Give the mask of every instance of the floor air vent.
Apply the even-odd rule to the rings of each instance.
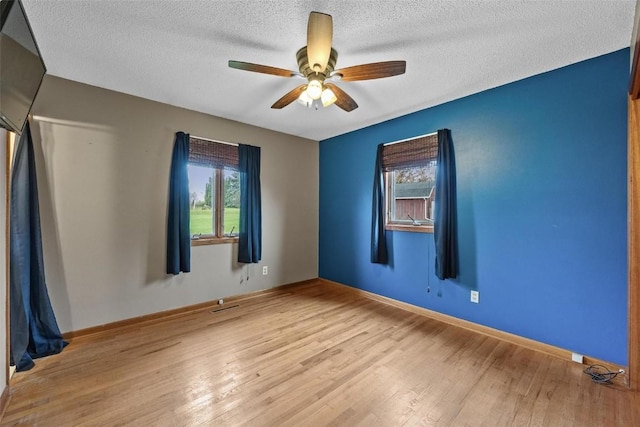
[[[210,313],[216,313],[222,311],[231,309],[236,308],[240,306],[239,304],[235,304],[237,305],[233,305],[225,307],[221,307],[210,311]]]

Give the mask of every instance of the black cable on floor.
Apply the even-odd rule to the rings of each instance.
[[[587,367],[583,372],[590,376],[593,382],[600,383],[611,383],[616,376],[623,372],[617,372],[611,371],[603,365],[599,365],[595,364]]]

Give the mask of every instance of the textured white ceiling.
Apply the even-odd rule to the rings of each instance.
[[[194,1],[140,0],[136,1],[62,0],[54,1],[22,0],[49,74],[311,139],[320,140],[576,62],[630,46],[635,0],[565,1],[502,0],[498,1],[383,1]],[[333,47],[339,52],[337,68],[372,62],[406,59],[408,72],[400,76],[379,80],[338,83],[360,106],[349,114],[334,106],[316,111],[295,103],[281,110],[271,110],[271,104],[303,81],[230,69],[226,63],[231,59],[297,70],[295,52],[306,43],[306,27],[309,13],[315,10],[333,15],[334,27]]]

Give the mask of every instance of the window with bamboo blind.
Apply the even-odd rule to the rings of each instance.
[[[384,172],[386,204],[386,228],[392,230],[432,232],[433,228],[433,216],[435,200],[435,178],[437,166],[437,157],[438,151],[437,134],[432,134],[385,145],[383,149],[382,166]]]
[[[240,206],[240,187],[238,167],[238,145],[214,141],[196,137],[190,137],[189,144],[189,160],[188,167],[190,200],[190,233],[192,237],[192,244],[204,244],[232,242],[237,241]]]

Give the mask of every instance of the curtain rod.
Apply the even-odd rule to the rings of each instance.
[[[223,141],[215,140],[208,138],[201,137],[193,135],[190,135],[191,138],[198,139],[206,141],[224,144],[233,146],[237,146],[240,144],[236,143]]]
[[[437,135],[437,132],[433,132],[431,133],[425,134],[400,140],[391,142],[389,142],[382,145],[386,146],[393,145],[399,143],[405,142],[411,140]]]

